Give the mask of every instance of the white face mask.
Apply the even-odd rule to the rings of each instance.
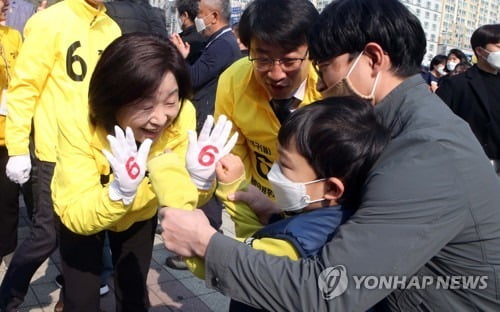
[[[442,76],[445,76],[447,73],[444,68],[444,64],[443,66],[440,66],[436,67],[436,71]]]
[[[451,61],[447,62],[447,68],[449,71],[453,71],[458,63],[459,62],[454,62]]]
[[[202,31],[206,29],[206,25],[203,19],[204,18],[200,18],[196,17],[194,20],[195,25],[197,32],[201,33]]]
[[[488,53],[486,60],[491,66],[497,70],[500,70],[500,51],[491,52],[483,48],[482,48],[484,51]]]
[[[306,207],[310,204],[324,200],[324,198],[313,200],[312,201],[306,191],[306,185],[318,182],[324,181],[327,179],[320,179],[307,182],[299,183],[291,181],[283,175],[278,164],[275,162],[272,166],[267,176],[275,196],[278,207],[284,211],[299,211]]]

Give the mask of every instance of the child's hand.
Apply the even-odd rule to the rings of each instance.
[[[228,154],[220,159],[216,166],[216,175],[218,181],[225,184],[229,184],[240,178],[245,172],[243,163],[239,157],[232,154]]]

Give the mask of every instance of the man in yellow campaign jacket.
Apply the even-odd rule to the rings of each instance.
[[[266,176],[273,162],[277,160],[277,133],[282,123],[291,112],[320,98],[320,94],[315,90],[316,86],[317,76],[308,58],[307,34],[319,13],[308,0],[279,0],[275,1],[257,0],[252,2],[242,15],[239,26],[240,39],[249,49],[249,58],[244,58],[231,65],[219,78],[216,98],[215,117],[224,114],[232,121],[236,130],[239,134],[239,139],[233,151],[237,155],[243,160],[248,179],[269,197],[274,198]]]
[[[24,32],[25,41],[19,55],[8,92],[6,131],[6,144],[10,158],[5,171],[12,181],[22,184],[28,180],[31,167],[28,145],[32,121],[34,125],[35,147],[38,183],[33,221],[30,235],[18,248],[3,280],[0,290],[0,307],[13,310],[22,303],[33,274],[43,262],[56,248],[56,233],[53,220],[53,208],[50,186],[56,160],[58,128],[58,121],[64,119],[86,121],[87,97],[89,79],[101,52],[112,40],[121,34],[118,25],[107,16],[101,0],[65,0],[37,13],[28,20]]]
[[[13,28],[0,24],[0,123],[0,220],[2,220],[2,225],[0,228],[0,264],[4,256],[7,264],[6,256],[13,252],[17,245],[17,233],[19,206],[19,196],[20,186],[8,179],[5,172],[5,167],[8,160],[8,154],[5,145],[5,123],[7,111],[6,104],[6,93],[15,61],[22,43],[21,33]],[[9,8],[9,0],[0,0],[0,22],[5,22],[6,18],[6,14]]]

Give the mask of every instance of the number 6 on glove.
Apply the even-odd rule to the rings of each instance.
[[[228,140],[232,127],[232,122],[228,120],[225,115],[221,115],[214,126],[214,120],[212,115],[209,114],[197,139],[195,131],[188,131],[189,142],[186,157],[186,167],[190,174],[192,180],[199,189],[204,190],[209,190],[215,177],[215,165],[221,158],[229,153],[236,143],[238,136],[237,132]]]
[[[133,132],[128,126],[124,133],[120,127],[115,126],[115,136],[110,135],[106,136],[110,144],[111,152],[105,150],[101,150],[108,160],[113,171],[114,178],[109,187],[109,195],[110,199],[115,201],[122,200],[125,205],[131,204],[136,194],[138,187],[145,175],[147,159],[152,142],[150,139],[143,140],[138,151]]]

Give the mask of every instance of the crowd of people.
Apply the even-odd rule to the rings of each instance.
[[[23,25],[22,33],[10,26],[0,26],[1,69],[0,144],[0,257],[8,267],[0,286],[0,311],[16,311],[23,302],[36,269],[58,248],[61,258],[62,275],[57,278],[63,290],[54,311],[99,311],[99,296],[108,291],[107,278],[112,273],[116,311],[149,311],[147,280],[155,233],[161,233],[165,247],[177,255],[165,259],[165,265],[175,269],[189,269],[209,286],[231,298],[229,311],[495,311],[500,309],[500,209],[500,24],[481,25],[470,37],[476,61],[473,66],[459,48],[433,58],[428,72],[420,72],[427,39],[418,19],[399,0],[334,0],[319,13],[309,0],[255,0],[249,3],[236,25],[230,25],[230,0],[175,0],[181,34],[167,34],[163,15],[144,0],[65,0],[46,8],[43,4]],[[19,196],[24,196],[32,223],[28,237],[17,247]],[[235,222],[235,238],[227,237],[220,229],[224,208]],[[403,281],[373,288],[359,282],[368,277]],[[9,0],[0,0],[0,22],[8,23]],[[453,280],[453,285],[441,286],[439,280]],[[481,280],[471,287],[468,278]]]

